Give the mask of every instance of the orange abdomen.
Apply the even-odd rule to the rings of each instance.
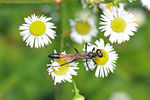
[[[65,58],[67,56],[63,54],[58,54],[61,56],[58,58]]]

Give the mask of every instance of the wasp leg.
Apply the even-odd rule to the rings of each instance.
[[[71,47],[72,48],[78,53],[79,53],[79,51],[68,43],[64,41],[66,45]]]
[[[65,65],[76,61],[77,60],[79,59],[75,59],[75,60],[70,61],[66,63],[60,65],[60,66],[64,66]]]
[[[79,59],[75,59],[75,60],[70,61],[66,63],[62,64],[58,66],[51,66],[54,67],[58,67],[63,66],[67,64],[71,63]]]
[[[87,43],[85,45],[85,51],[87,54],[87,46],[91,46]]]
[[[87,60],[86,58],[86,65],[89,71],[90,69],[91,73],[92,71],[89,67]]]
[[[94,63],[94,65],[98,65],[97,64],[92,58],[92,60]]]
[[[86,43],[85,46],[85,51],[87,54],[87,49],[88,43]]]

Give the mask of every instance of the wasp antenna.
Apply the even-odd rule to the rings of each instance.
[[[75,60],[70,61],[66,63],[60,65],[60,66],[64,66],[65,65],[76,61],[77,60],[79,59],[75,59]]]
[[[92,53],[95,49],[95,46],[92,50]]]
[[[78,53],[80,52],[75,48],[65,41],[64,41],[66,45],[71,47],[72,48]]]
[[[72,48],[78,53],[80,52],[75,48],[65,41],[63,39],[63,41],[66,45],[71,47]],[[59,40],[60,38],[61,40],[61,37],[57,36]]]

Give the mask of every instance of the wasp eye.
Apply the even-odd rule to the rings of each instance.
[[[99,50],[98,48],[96,52],[99,57],[103,57],[103,55],[100,50],[100,48]]]

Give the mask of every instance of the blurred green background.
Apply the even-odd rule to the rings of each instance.
[[[74,19],[76,12],[82,9],[82,4],[81,6],[80,0],[66,0],[62,3],[61,7],[56,5],[53,1],[46,1],[43,3],[39,3],[43,0],[28,1],[23,3],[23,0],[21,0],[17,3],[13,0],[4,1],[4,2],[0,0],[0,100],[72,100],[74,95],[73,91],[73,84],[68,82],[67,82],[54,86],[53,81],[50,76],[48,76],[47,68],[46,64],[50,63],[50,59],[48,58],[48,54],[53,53],[54,48],[60,53],[60,44],[59,37],[52,41],[53,45],[48,45],[48,49],[46,48],[42,48],[38,49],[27,47],[21,36],[20,37],[18,27],[24,23],[24,17],[30,16],[31,14],[51,16],[53,18],[52,22],[53,21],[57,27],[56,31],[58,36],[63,32],[65,41],[71,44],[81,52],[83,47],[84,47],[84,43],[80,45],[74,42],[69,38],[70,28],[69,19]],[[113,74],[111,72],[107,78],[96,78],[94,74],[95,74],[95,69],[93,72],[89,72],[85,71],[85,66],[84,68],[83,63],[80,59],[79,63],[80,70],[78,70],[78,76],[73,76],[73,78],[76,82],[81,94],[85,96],[86,100],[108,100],[113,93],[122,91],[126,93],[130,96],[131,100],[150,100],[150,22],[150,12],[141,6],[141,3],[138,1],[131,4],[128,4],[127,7],[134,8],[139,7],[137,8],[143,9],[146,14],[146,22],[135,34],[130,41],[120,44],[112,44],[119,55],[119,59],[116,64],[117,66]],[[109,42],[107,38],[99,31],[98,36],[93,39],[92,43],[101,37],[107,42]],[[64,45],[64,49],[69,53],[76,53],[71,48]],[[97,23],[97,27],[99,27],[99,13],[95,14],[98,18]],[[30,1],[32,3],[26,3]]]

